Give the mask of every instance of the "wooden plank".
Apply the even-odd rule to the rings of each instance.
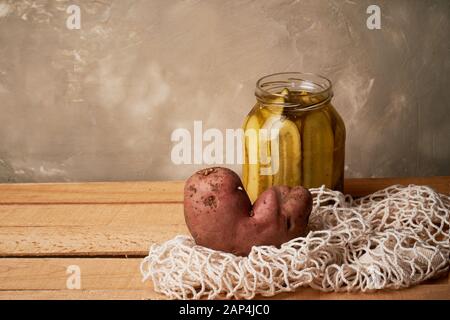
[[[139,266],[142,259],[134,258],[127,259],[109,258],[62,258],[50,259],[2,258],[0,262],[0,300],[11,299],[164,299],[165,297],[154,292],[151,281],[142,282]],[[80,271],[80,289],[68,289],[67,284],[69,276],[68,270],[69,266],[78,266]]]
[[[137,226],[156,225],[163,226],[175,224],[184,224],[183,205],[180,203],[157,204],[129,204],[125,205],[119,204],[112,205],[102,204],[87,204],[81,205],[77,204],[65,205],[67,204],[55,205],[42,204],[32,205],[0,205],[0,227],[43,227],[70,226],[74,227],[89,226],[107,226],[114,227],[116,226],[133,228]]]
[[[151,244],[156,243],[160,243],[170,239],[178,234],[188,234],[187,228],[184,224],[160,226],[156,224],[139,227],[68,227],[64,226],[60,227],[0,227],[0,256],[6,257],[7,256],[143,256],[147,255]]]
[[[181,203],[123,204],[115,203],[114,205],[103,204],[65,205],[67,204],[0,205],[0,256],[29,256],[36,255],[45,256],[80,255],[117,256],[121,255],[140,256],[145,255],[152,243],[165,241],[179,234],[188,234],[183,217],[183,207]],[[383,186],[377,183],[377,188]]]
[[[410,177],[406,178],[373,178],[351,179],[345,180],[344,189],[345,193],[357,197],[364,196],[385,188],[389,186],[398,184],[403,185],[415,184],[418,185],[426,185],[443,194],[450,194],[450,177]]]
[[[92,205],[4,205],[0,206],[0,256],[54,256],[73,255],[80,256],[84,255],[93,256],[143,256],[147,254],[151,244],[168,240],[179,234],[189,234],[184,222],[183,207],[179,202],[168,204]]]
[[[67,272],[69,266],[78,266],[81,274],[81,290],[142,290],[146,288],[152,289],[152,281],[142,282],[140,268],[141,258],[26,258],[4,258],[0,260],[0,290],[64,290],[68,289],[66,283],[69,276]],[[426,286],[431,288],[450,287],[450,280],[449,275],[445,275],[438,279],[430,280],[421,285],[415,287],[416,289],[422,286]],[[310,290],[315,293],[320,292],[312,289],[303,288],[298,290],[298,294],[302,294],[306,290]]]
[[[450,300],[450,290],[448,285],[419,285],[413,287],[400,290],[387,290],[371,293],[332,293],[312,292],[315,290],[309,289],[305,289],[305,291],[301,293],[296,292],[294,293],[284,293],[276,296],[276,299],[285,300],[362,300]]]
[[[72,204],[95,203],[118,203],[122,204],[133,203],[151,203],[182,202],[184,182],[180,181],[169,181],[165,182],[102,182],[80,183],[54,183],[32,184],[0,184],[0,204]],[[381,189],[393,184],[415,184],[428,185],[439,192],[450,194],[450,177],[425,177],[421,178],[388,178],[346,179],[345,184],[345,192],[357,196],[363,196]]]
[[[0,259],[0,299],[165,299],[165,297],[154,292],[151,281],[142,284],[139,268],[141,259],[70,258],[42,259],[20,259],[16,258],[10,259]],[[450,299],[449,284],[449,279],[447,275],[446,277],[413,287],[396,291],[380,291],[372,293],[324,293],[308,288],[302,288],[293,293],[279,294],[273,298],[280,299],[398,299]],[[68,289],[66,284],[68,277],[67,268],[72,265],[79,266],[81,274],[81,289]]]
[[[22,290],[0,291],[0,300],[159,300],[164,298],[154,298],[155,293],[149,289],[145,289],[143,290]]]
[[[184,183],[179,181],[167,181],[165,182],[102,182],[80,183],[53,183],[31,184],[0,184],[0,204],[45,204],[49,203],[60,204],[105,203],[118,203],[122,204],[131,203],[152,203],[183,202],[183,191]]]
[[[80,269],[81,290],[142,290],[147,287],[151,286],[151,281],[147,281],[144,285],[141,280],[140,267],[141,258],[44,258],[40,259],[34,258],[2,258],[0,261],[0,290],[64,290],[68,289],[67,284],[68,277],[72,274],[67,271],[69,266],[76,266]]]
[[[308,288],[300,289],[298,292],[281,294],[270,298],[257,297],[256,299],[299,300],[450,300],[450,296],[448,287],[426,286],[423,285],[396,291],[384,291],[376,293],[323,293]],[[165,297],[158,295],[148,288],[143,290],[38,290],[0,291],[0,300],[145,300],[158,300],[165,299]]]

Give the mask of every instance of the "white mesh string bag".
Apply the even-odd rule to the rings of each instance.
[[[151,245],[149,254],[140,265],[143,281],[151,279],[155,290],[171,299],[251,299],[258,295],[273,296],[282,292],[291,292],[300,287],[309,287],[326,292],[364,292],[379,289],[398,289],[411,286],[446,273],[449,267],[449,220],[450,196],[436,193],[430,187],[410,185],[406,187],[395,185],[360,199],[355,199],[324,187],[311,189],[314,202],[309,222],[310,231],[307,236],[294,239],[278,248],[271,246],[254,247],[246,258],[197,246],[190,236],[178,236],[164,243]]]

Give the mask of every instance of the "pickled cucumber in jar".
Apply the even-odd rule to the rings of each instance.
[[[285,185],[292,186],[301,185],[307,188],[319,187],[323,185],[328,188],[343,191],[345,148],[345,128],[343,120],[331,104],[332,95],[330,82],[325,78],[313,75],[296,73],[284,73],[265,77],[258,81],[256,95],[258,101],[245,119],[243,127],[245,133],[244,144],[245,161],[243,167],[243,182],[252,202],[265,190],[273,185]]]

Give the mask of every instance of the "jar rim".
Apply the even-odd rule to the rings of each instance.
[[[299,91],[303,90],[307,92],[309,97],[326,97],[325,100],[329,101],[333,95],[332,90],[332,82],[324,76],[315,73],[297,72],[281,72],[262,76],[256,83],[255,95],[258,100],[263,103],[269,99],[284,98],[284,94],[278,93],[285,88],[294,88]],[[298,104],[293,104],[282,102],[270,102],[270,104],[289,106],[298,106]],[[322,104],[324,102],[322,98],[318,104]],[[269,90],[280,89],[279,91],[271,91]],[[311,106],[316,104],[312,104],[307,107]]]

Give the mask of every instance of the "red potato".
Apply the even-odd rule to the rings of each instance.
[[[229,169],[216,167],[202,170],[196,173],[187,180],[184,191],[184,213],[187,226],[197,244],[213,249],[231,253],[242,256],[248,255],[253,246],[268,245],[278,246],[297,237],[305,235],[309,217],[312,207],[312,197],[308,190],[302,187],[275,186],[268,189],[259,196],[253,207],[238,175]]]

